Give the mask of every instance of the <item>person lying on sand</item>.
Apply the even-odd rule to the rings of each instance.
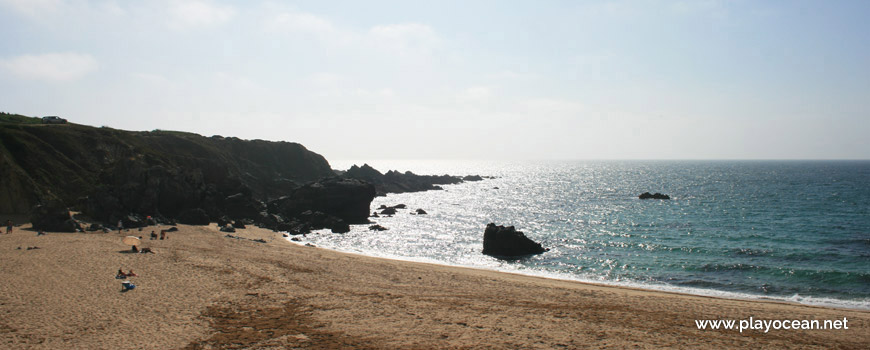
[[[124,273],[123,270],[119,268],[118,272],[115,278],[118,279],[123,279],[129,277],[136,277],[139,276],[132,271],[131,269],[129,273]]]
[[[154,254],[155,252],[149,247],[145,247],[147,248],[142,248],[140,251],[140,253],[149,253]]]

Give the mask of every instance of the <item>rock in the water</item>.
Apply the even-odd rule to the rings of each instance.
[[[428,213],[425,210],[421,209],[417,209],[416,212],[416,214],[420,215],[424,215]]]
[[[376,211],[374,212],[369,216],[372,217],[379,217],[379,215]]]
[[[396,210],[395,208],[389,207],[387,208],[382,210],[380,214],[387,215],[395,215],[397,211]]]
[[[671,198],[667,195],[659,193],[651,194],[648,192],[644,192],[643,194],[639,195],[639,199],[669,199]]]
[[[398,209],[404,209],[408,207],[404,204],[396,204],[398,205],[394,205],[393,208]]]
[[[542,253],[548,250],[542,247],[540,243],[535,242],[528,238],[521,231],[517,231],[512,225],[507,227],[492,223],[488,224],[484,233],[483,244],[483,254],[498,257],[517,257]]]
[[[373,226],[369,226],[369,230],[376,231],[384,231],[389,229],[380,225],[371,225]]]
[[[481,181],[484,179],[479,175],[468,175],[461,178],[465,181]]]

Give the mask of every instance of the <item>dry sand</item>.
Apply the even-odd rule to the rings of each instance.
[[[152,247],[157,254],[127,254],[118,233],[80,234],[51,233],[38,237],[24,225],[10,235],[0,235],[0,349],[154,349],[431,348],[724,348],[867,349],[870,342],[870,312],[805,306],[781,303],[731,300],[601,286],[479,270],[379,259],[290,244],[276,233],[252,227],[234,234],[247,239],[230,239],[213,227],[182,226],[166,240],[146,240],[152,228],[126,233],[145,237],[144,247]],[[697,330],[694,319],[749,319],[848,319],[849,330],[773,330],[766,334],[758,331]],[[121,292],[121,280],[114,278],[117,268],[132,269],[140,276],[130,278],[138,287],[130,292]],[[264,238],[268,243],[253,242],[253,238]]]

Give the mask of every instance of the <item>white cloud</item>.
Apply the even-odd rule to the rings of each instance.
[[[440,46],[442,41],[434,29],[427,25],[416,23],[406,23],[402,24],[380,25],[371,28],[368,34],[375,44],[387,49],[395,51],[400,54],[429,54]]]
[[[39,17],[44,15],[58,12],[63,3],[61,0],[0,0],[1,3],[6,7],[11,8],[17,12],[30,17]]]
[[[195,0],[193,1],[173,1],[170,6],[169,11],[171,18],[171,26],[176,28],[199,27],[221,24],[231,20],[237,11],[232,6],[215,4],[209,1],[201,1]]]
[[[488,99],[492,94],[492,90],[490,87],[482,86],[473,86],[475,87],[470,87],[464,90],[463,91],[460,96],[467,99],[477,100],[481,100]]]
[[[68,81],[78,79],[97,69],[98,65],[96,60],[90,55],[73,53],[49,53],[51,54],[33,55],[26,55],[18,56],[13,58],[0,60],[0,66],[16,75],[26,79],[32,79],[56,81]]]
[[[297,32],[321,34],[333,33],[337,31],[334,25],[328,20],[310,13],[298,12],[282,12],[266,20],[265,26],[268,30],[279,32]]]
[[[145,83],[162,88],[173,88],[177,87],[177,84],[163,75],[148,73],[134,73],[130,75],[136,79]]]

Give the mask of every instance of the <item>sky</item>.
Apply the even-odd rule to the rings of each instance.
[[[177,130],[242,138],[297,142],[331,160],[360,159],[470,159],[493,160],[556,159],[870,159],[870,1],[622,1],[278,1],[156,0],[130,1],[0,0],[0,111],[35,116],[58,115],[76,123],[130,130]]]

